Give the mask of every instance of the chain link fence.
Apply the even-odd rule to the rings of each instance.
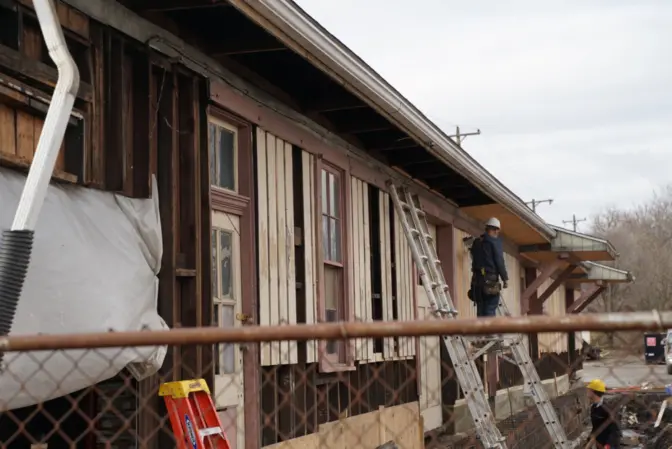
[[[624,441],[644,447],[669,447],[672,417],[660,412],[670,378],[665,355],[664,321],[658,314],[614,314],[610,316],[577,316],[570,320],[548,317],[396,323],[355,323],[341,325],[185,329],[163,332],[144,332],[57,336],[15,336],[0,341],[4,353],[0,385],[0,448],[151,448],[194,447],[189,440],[185,446],[177,446],[160,386],[165,382],[203,378],[208,383],[222,428],[232,448],[458,448],[481,447],[473,429],[473,422],[440,335],[503,332],[520,332],[569,439],[584,447],[590,410],[584,382],[599,377],[610,387],[605,399],[624,432]],[[553,447],[518,368],[505,360],[506,352],[486,354],[476,360],[500,430],[510,448]],[[601,342],[601,352],[586,340]],[[578,332],[582,326],[593,331]],[[608,349],[604,341],[615,342]],[[151,367],[161,367],[153,374]]]

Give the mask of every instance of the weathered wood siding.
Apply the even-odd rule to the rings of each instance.
[[[419,401],[421,413],[424,420],[425,430],[430,430],[439,427],[442,423],[441,396],[442,381],[441,376],[441,338],[437,336],[427,336],[419,338],[419,350],[420,380]],[[423,320],[432,320],[437,319],[432,308],[423,285],[419,283],[416,288],[418,319]],[[435,225],[429,224],[428,229],[435,242],[437,241],[437,234]]]
[[[292,145],[257,127],[256,136],[258,213],[259,277],[260,325],[272,325],[297,324],[295,270],[294,222]],[[261,344],[261,365],[291,364],[298,362],[297,342],[284,341]]]
[[[566,352],[568,347],[566,333],[553,332],[551,333],[539,333],[538,340],[539,353],[559,353]],[[558,287],[546,301],[543,308],[544,314],[551,316],[564,316],[566,311],[565,304],[565,289],[564,284]],[[553,279],[548,279],[538,290],[539,295],[546,290],[553,281]]]
[[[44,119],[22,110],[0,103],[0,152],[9,158],[14,157],[18,163],[24,163],[28,164],[32,161],[44,123]],[[62,143],[57,162],[56,160],[55,170],[65,171],[65,153],[63,149],[64,145]]]
[[[314,324],[318,322],[317,311],[318,289],[317,279],[319,267],[316,263],[317,238],[316,233],[316,220],[317,216],[315,194],[317,188],[315,177],[315,156],[305,151],[301,151],[303,216],[303,237],[304,267],[305,309],[305,320],[307,324]],[[308,364],[318,362],[318,345],[316,340],[308,340],[306,344],[306,355]]]
[[[468,298],[467,293],[470,287],[471,279],[471,260],[469,252],[463,242],[463,238],[468,237],[470,234],[456,228],[454,232],[454,246],[456,253],[455,276],[455,297],[453,301],[458,312],[460,318],[467,318],[476,317],[476,308],[474,303]]]
[[[415,300],[416,276],[410,248],[408,244],[395,209],[394,222],[395,265],[396,283],[396,304],[399,321],[407,321],[415,319]],[[399,337],[399,341],[398,356],[402,358],[411,357],[415,355],[416,351],[415,339],[410,337]]]
[[[379,242],[381,253],[381,260],[380,264],[382,285],[382,301],[383,317],[384,321],[393,321],[394,317],[393,309],[394,305],[392,297],[392,273],[394,269],[392,259],[392,230],[390,220],[390,211],[392,207],[389,194],[379,190],[380,237]],[[395,354],[394,341],[393,337],[384,338],[383,355],[386,360],[390,360],[394,358]]]
[[[349,265],[350,278],[349,293],[349,306],[354,312],[354,318],[356,322],[373,322],[371,259],[371,249],[369,217],[369,191],[367,183],[352,176],[350,182],[350,196],[351,200],[350,209],[349,234],[349,254],[350,258]],[[372,361],[374,357],[373,339],[359,339],[354,340],[355,360],[360,361]]]

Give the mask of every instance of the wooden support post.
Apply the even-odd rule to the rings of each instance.
[[[577,314],[581,312],[591,303],[606,289],[606,285],[596,285],[588,290],[584,291],[578,299],[577,299],[567,308],[566,313],[570,313]]]
[[[576,265],[570,263],[554,280],[544,291],[541,295],[538,296],[534,301],[530,301],[530,310],[526,311],[529,313],[540,314],[543,309],[543,305],[548,298],[565,282],[576,268]]]
[[[526,287],[521,297],[521,310],[523,315],[529,312],[533,296],[536,302],[537,295],[537,291],[541,286],[548,279],[561,267],[566,263],[561,257],[543,265],[541,272],[537,276],[536,268],[528,268],[527,270],[534,270],[534,277],[528,276],[526,271]]]

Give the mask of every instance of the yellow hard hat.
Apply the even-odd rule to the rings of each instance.
[[[587,384],[587,388],[594,391],[602,393],[606,393],[606,386],[604,382],[602,380],[598,379],[593,379]]]

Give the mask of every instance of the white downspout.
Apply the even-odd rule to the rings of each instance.
[[[58,78],[34,156],[18,206],[11,230],[34,230],[43,204],[76,97],[79,87],[79,71],[67,47],[63,32],[59,22],[55,6],[52,0],[33,0],[34,7],[49,54],[58,69]]]
[[[57,67],[59,76],[34,156],[15,215],[11,230],[3,230],[0,245],[0,336],[7,336],[11,331],[30,263],[35,228],[47,191],[79,86],[79,72],[68,50],[52,0],[34,0],[34,7],[50,56]],[[0,352],[0,363],[4,357],[4,353]],[[5,367],[0,364],[0,371]]]

